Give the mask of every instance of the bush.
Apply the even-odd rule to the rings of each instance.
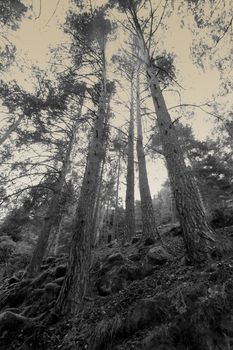
[[[215,209],[215,210],[212,215],[211,226],[212,224],[213,228],[219,228],[233,225],[233,208],[218,208],[220,209]]]
[[[24,241],[17,243],[16,247],[13,253],[10,258],[9,263],[9,268],[11,271],[12,272],[25,269],[28,264],[29,264],[31,257],[32,253],[32,249],[33,249],[31,245]]]
[[[9,260],[15,249],[16,245],[14,241],[8,236],[1,236],[0,239],[0,264],[3,264],[5,267],[5,272],[7,272],[8,268]]]

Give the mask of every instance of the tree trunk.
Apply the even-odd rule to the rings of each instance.
[[[97,193],[95,206],[94,210],[93,225],[93,238],[92,245],[96,245],[95,244],[97,237],[98,220],[99,216],[100,204],[101,193],[102,187],[102,183],[103,173],[104,169],[105,161],[103,160],[101,167],[100,175],[98,181],[98,188]]]
[[[209,242],[213,240],[213,233],[207,222],[205,214],[205,210],[202,203],[199,190],[195,180],[192,175],[188,170],[185,164],[184,158],[175,129],[174,125],[169,114],[153,68],[150,64],[147,69],[147,70],[150,81],[150,87],[153,101],[158,121],[158,125],[162,142],[172,189],[176,204],[177,210],[183,233],[183,236],[189,260],[193,263],[202,261],[207,259],[208,255]]]
[[[143,145],[142,124],[140,106],[140,87],[139,68],[137,74],[137,100],[136,98],[137,106],[137,146],[136,144],[138,161],[139,179],[139,187],[141,202],[142,221],[143,229],[143,238],[145,239],[149,237],[153,237],[154,235],[158,235],[158,231],[156,225],[155,217],[149,185],[146,164],[146,160]]]
[[[55,312],[63,314],[75,315],[80,310],[86,291],[89,278],[89,271],[91,263],[91,251],[93,220],[93,216],[96,199],[100,169],[104,154],[103,143],[104,124],[106,115],[106,72],[104,67],[102,92],[100,97],[98,114],[95,123],[88,154],[86,167],[82,184],[74,225],[74,231],[72,239],[68,264],[67,273],[55,306]]]
[[[108,129],[109,131],[108,124],[108,119],[110,111],[110,100],[108,100],[106,113],[105,114],[104,122],[104,126],[102,138],[103,155],[101,156],[103,157],[102,162],[100,169],[100,172],[98,182],[98,187],[95,205],[94,209],[93,224],[93,240],[92,244],[94,245],[96,241],[97,229],[99,213],[100,205],[100,200],[102,188],[102,182],[106,158],[106,154],[108,135]]]
[[[62,192],[70,162],[70,158],[77,129],[77,120],[75,120],[73,129],[71,137],[62,167],[59,178],[56,185],[45,217],[40,234],[38,239],[30,262],[27,269],[26,274],[27,277],[32,277],[36,275],[40,270],[41,265],[46,251],[51,230],[56,224],[59,216],[60,210],[60,200]],[[82,98],[80,103],[80,107],[78,115],[78,120],[81,113],[82,107],[84,98]]]
[[[44,219],[40,234],[37,241],[32,257],[27,269],[26,274],[27,277],[32,277],[36,275],[40,270],[41,265],[45,254],[51,229],[56,222],[56,215],[59,210],[59,204],[60,194],[62,185],[61,176],[55,188],[54,193],[51,198],[49,206],[47,210],[47,214]]]
[[[119,240],[118,231],[118,208],[119,196],[119,192],[120,174],[120,168],[121,154],[119,149],[118,161],[117,172],[117,186],[116,191],[115,208],[114,214],[113,229],[113,234],[115,239]]]
[[[63,215],[61,215],[61,218],[60,216],[59,221],[57,227],[55,229],[55,235],[54,239],[55,238],[52,245],[53,249],[52,250],[52,254],[56,256],[58,255],[59,245],[62,229],[62,227],[63,219],[62,221]]]
[[[150,89],[157,118],[159,131],[163,147],[164,154],[166,161],[172,190],[174,195],[175,200],[180,223],[182,228],[183,237],[186,248],[187,257],[191,263],[199,262],[207,260],[211,246],[211,242],[214,242],[213,232],[207,221],[204,208],[200,197],[198,187],[195,180],[186,167],[183,154],[174,125],[169,114],[159,83],[156,73],[157,73],[150,56],[148,47],[144,38],[142,31],[133,2],[130,2],[129,9],[137,33],[139,53],[146,66]]]
[[[133,80],[132,78],[131,87],[131,96],[130,119],[129,127],[128,142],[128,162],[127,166],[126,201],[126,209],[125,213],[126,219],[126,240],[131,240],[135,233],[135,219],[134,196],[134,98],[133,93],[134,91]]]

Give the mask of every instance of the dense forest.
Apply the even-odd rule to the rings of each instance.
[[[233,350],[233,114],[232,110],[233,32],[233,1],[227,0],[0,0],[0,262],[0,349],[71,350],[79,349],[102,350]]]

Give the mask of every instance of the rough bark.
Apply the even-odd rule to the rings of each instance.
[[[139,180],[139,187],[141,202],[142,221],[143,229],[143,238],[145,239],[151,237],[158,236],[158,230],[157,230],[151,194],[149,185],[148,178],[146,163],[146,159],[143,145],[142,124],[140,106],[140,89],[139,68],[137,74],[137,90],[136,107],[137,111],[136,115],[137,125],[137,143],[136,145],[138,162]]]
[[[106,114],[105,112],[104,125],[102,139],[102,145],[103,151],[102,158],[102,163],[100,168],[100,172],[98,182],[98,187],[95,204],[94,210],[93,221],[93,245],[95,244],[97,236],[98,222],[99,212],[100,208],[100,204],[102,188],[102,184],[104,169],[106,158],[106,153],[108,137],[109,128],[108,123],[108,118],[110,111],[110,100],[108,100]]]
[[[62,229],[62,213],[61,216],[59,219],[57,227],[55,228],[55,232],[54,241],[51,243],[53,243],[51,248],[53,248],[52,250],[52,254],[56,256],[57,254],[58,256],[59,245]]]
[[[163,147],[163,150],[167,165],[171,186],[175,200],[180,223],[182,228],[184,242],[186,247],[187,256],[191,263],[204,261],[208,259],[210,248],[214,241],[213,232],[208,223],[198,187],[194,178],[185,165],[184,157],[175,128],[168,111],[159,83],[156,73],[157,73],[150,56],[148,47],[144,38],[143,33],[137,15],[134,4],[130,2],[129,9],[137,35],[140,58],[145,63],[150,88],[158,123],[159,130]]]
[[[117,172],[117,186],[116,190],[115,207],[114,215],[113,226],[113,230],[114,238],[118,240],[119,240],[118,231],[118,210],[119,196],[119,192],[120,174],[120,168],[121,154],[119,149],[118,161]]]
[[[94,246],[97,239],[98,222],[100,207],[100,203],[102,186],[102,182],[104,167],[105,162],[103,160],[102,164],[100,174],[98,181],[98,188],[97,193],[95,206],[94,210],[93,225],[93,239],[92,243]]]
[[[126,191],[126,208],[125,212],[126,220],[126,235],[125,239],[130,240],[135,233],[135,218],[134,195],[134,91],[133,80],[132,78],[131,87],[131,96],[130,119],[129,125],[128,142],[128,157],[127,168]]]
[[[196,181],[185,165],[184,157],[179,142],[174,125],[168,112],[159,84],[152,66],[150,65],[147,69],[150,81],[150,87],[153,101],[158,120],[158,124],[162,142],[165,157],[172,189],[175,200],[177,211],[181,225],[188,258],[192,262],[199,262],[207,259],[208,256],[209,244],[213,239],[213,233],[207,221],[204,208]]]
[[[106,115],[106,84],[105,71],[104,69],[103,85],[99,103],[99,108],[96,119],[88,154],[86,167],[81,189],[74,225],[74,231],[72,239],[68,264],[67,271],[60,293],[55,306],[55,313],[75,315],[80,310],[84,296],[85,296],[89,278],[89,271],[91,263],[91,246],[92,240],[93,218],[94,209],[98,187],[99,174],[104,154],[103,143],[104,124]]]

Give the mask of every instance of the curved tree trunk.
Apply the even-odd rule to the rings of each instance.
[[[155,217],[149,185],[146,164],[146,160],[143,145],[142,124],[140,106],[140,88],[139,69],[137,72],[137,100],[136,98],[137,104],[137,146],[136,144],[138,161],[139,181],[139,187],[141,202],[142,221],[143,229],[143,238],[145,239],[150,237],[154,237],[155,233],[158,237],[158,231],[156,225]]]
[[[127,172],[126,195],[126,209],[125,213],[126,221],[126,240],[130,240],[135,233],[135,219],[134,196],[134,98],[133,93],[134,91],[133,80],[132,78],[131,87],[131,97],[130,118],[128,138],[128,157]]]

